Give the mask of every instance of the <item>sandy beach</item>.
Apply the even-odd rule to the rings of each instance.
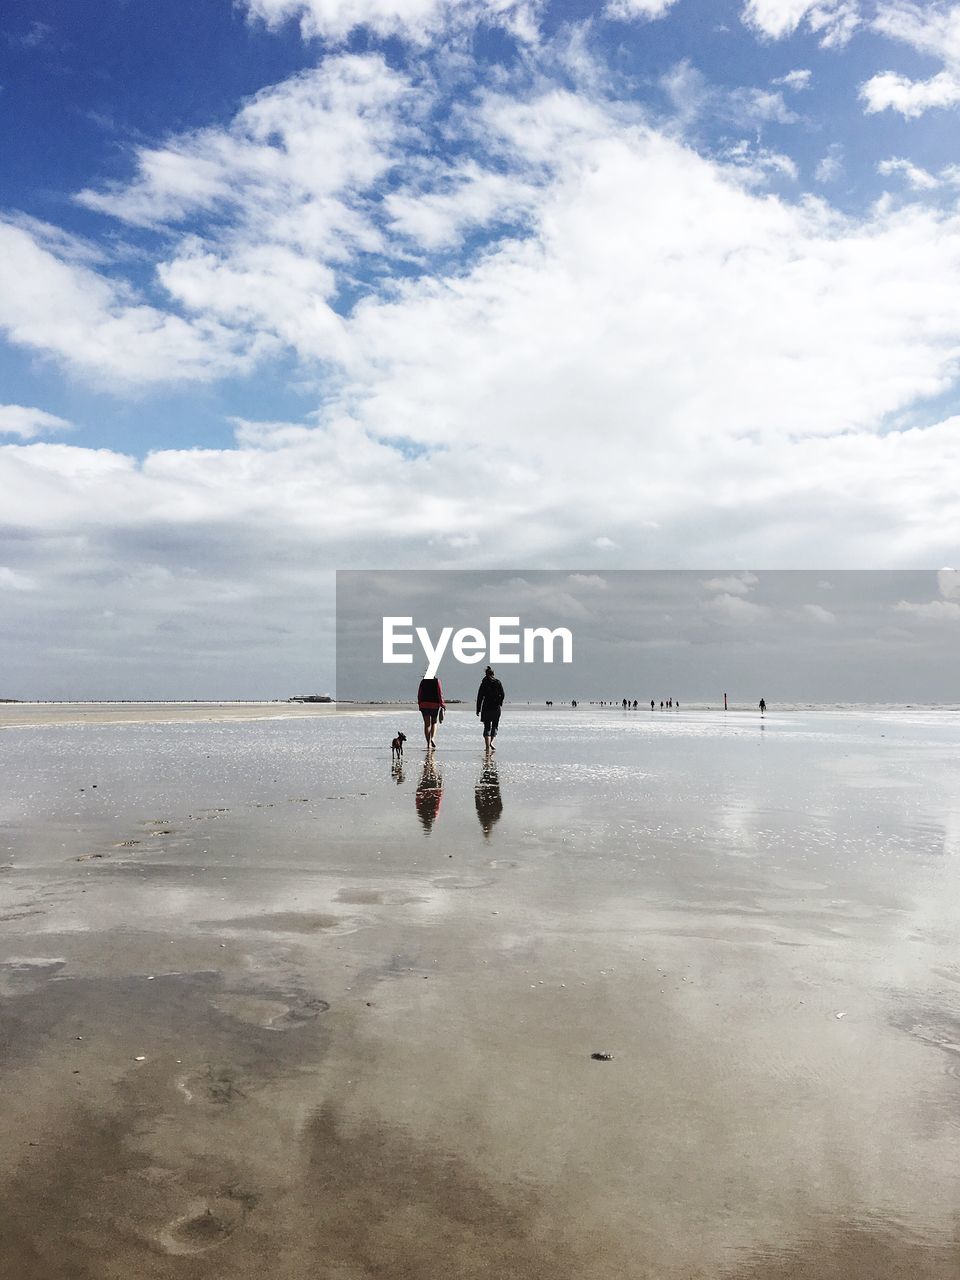
[[[467,707],[449,712],[434,765],[425,760],[416,711],[368,708],[361,715],[283,704],[182,711],[98,706],[82,714],[0,707],[0,1090],[0,1274],[16,1280],[207,1280],[366,1280],[371,1277],[636,1280],[954,1280],[960,1272],[960,829],[956,713],[857,709],[755,714],[507,707],[494,763],[483,763],[479,726]],[[390,741],[398,727],[409,735],[402,767],[391,765]]]
[[[304,718],[334,715],[356,715],[383,710],[370,704],[278,702],[193,702],[20,702],[0,703],[0,728],[77,727],[135,724],[212,723]]]

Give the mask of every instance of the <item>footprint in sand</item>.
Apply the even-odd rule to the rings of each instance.
[[[360,926],[356,918],[322,913],[300,912],[277,912],[272,913],[198,922],[199,927],[219,930],[252,931],[261,931],[310,935],[320,933],[335,933],[339,935],[354,932]]]
[[[57,975],[66,965],[66,960],[61,958],[30,958],[10,959],[0,964],[0,996],[11,996],[27,994],[38,990]]]
[[[246,1093],[239,1085],[236,1071],[232,1067],[208,1065],[198,1071],[187,1073],[176,1081],[177,1087],[188,1103],[199,1103],[218,1108],[228,1106],[237,1101],[246,1097]]]
[[[432,882],[436,887],[444,889],[457,890],[477,889],[490,886],[496,883],[495,878],[465,877],[459,877],[454,875],[435,877]]]
[[[227,1195],[219,1195],[206,1199],[199,1199],[192,1202],[186,1213],[178,1217],[160,1231],[157,1238],[162,1248],[169,1254],[176,1256],[189,1256],[205,1253],[224,1244],[244,1222],[249,1206],[247,1200]]]
[[[359,905],[402,905],[422,903],[429,901],[429,899],[419,895],[397,890],[385,890],[362,888],[344,888],[337,893],[335,900],[344,904]]]
[[[292,996],[285,993],[260,995],[225,992],[210,1003],[219,1011],[239,1021],[271,1031],[285,1031],[306,1024],[330,1008],[329,1003],[321,999]]]

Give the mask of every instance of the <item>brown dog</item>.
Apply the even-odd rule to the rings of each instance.
[[[406,735],[399,731],[397,735],[392,742],[392,758],[397,760],[402,759],[403,753],[403,744],[406,739]]]

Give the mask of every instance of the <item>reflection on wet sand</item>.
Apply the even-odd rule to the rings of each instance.
[[[432,752],[428,752],[424,760],[420,777],[415,792],[415,804],[417,813],[425,833],[430,833],[438,817],[443,794],[443,782],[442,775]]]
[[[9,862],[0,880],[0,1086],[0,1275],[16,1280],[371,1280],[375,1276],[515,1280],[956,1280],[960,1272],[960,979],[953,738],[917,734],[899,755],[870,732],[815,719],[804,733],[768,720],[765,743],[686,720],[653,738],[599,727],[582,710],[566,738],[561,717],[513,721],[507,810],[492,761],[478,773],[473,728],[448,717],[443,776],[432,758],[399,779],[354,721],[317,735],[316,725],[205,727],[196,739],[177,727],[153,735],[130,728],[31,740],[9,759],[9,793],[29,800],[3,810]],[[58,775],[99,783],[93,798],[44,783],[59,752]]]
[[[475,804],[478,818],[485,837],[489,838],[494,826],[499,820],[503,812],[503,804],[496,761],[488,756],[485,760],[475,787]]]

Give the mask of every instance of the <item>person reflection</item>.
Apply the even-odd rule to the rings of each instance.
[[[490,837],[493,827],[502,815],[503,806],[496,761],[489,756],[485,761],[475,787],[475,799],[477,815],[486,838]]]
[[[418,816],[425,832],[429,834],[438,816],[442,797],[443,784],[441,774],[432,753],[428,753],[424,761],[422,774],[415,791],[415,803]]]

